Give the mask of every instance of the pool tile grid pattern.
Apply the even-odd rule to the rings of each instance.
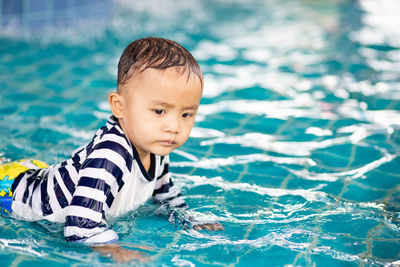
[[[198,159],[197,163],[173,153],[176,164],[171,167],[188,200],[199,211],[216,215],[228,230],[217,233],[200,233],[199,237],[193,233],[161,226],[175,233],[151,258],[156,261],[171,260],[173,254],[201,265],[228,266],[244,266],[257,258],[257,264],[308,266],[327,264],[362,266],[391,264],[399,259],[399,160],[400,141],[398,124],[379,125],[368,117],[374,109],[384,112],[387,120],[398,113],[400,102],[396,96],[396,90],[392,89],[392,98],[378,94],[368,98],[367,92],[350,92],[348,96],[336,97],[325,83],[319,67],[328,63],[323,61],[307,66],[307,71],[318,73],[317,77],[302,77],[301,82],[316,85],[315,95],[324,94],[314,102],[337,116],[327,118],[321,110],[294,104],[295,113],[285,119],[267,116],[277,108],[284,113],[287,103],[302,94],[293,84],[289,95],[276,93],[280,87],[276,84],[276,88],[244,86],[241,90],[228,90],[214,97],[205,97],[204,105],[217,105],[233,100],[250,100],[257,112],[257,102],[272,106],[259,114],[239,105],[245,102],[232,102],[236,109],[229,107],[219,112],[201,114],[204,120],[199,119],[195,125],[201,129],[214,129],[224,134],[218,142],[218,137],[193,137],[181,150]],[[83,47],[74,47],[75,56],[68,47],[58,46],[18,53],[17,41],[8,48],[4,42],[2,52],[11,49],[11,53],[0,53],[1,63],[0,80],[5,91],[1,97],[0,142],[8,145],[0,151],[5,160],[16,159],[22,154],[52,162],[64,159],[71,151],[91,137],[92,131],[101,125],[109,112],[102,100],[113,87],[114,79],[109,70],[116,61],[111,52],[93,51]],[[247,63],[260,67],[250,74],[276,72],[255,60],[233,67],[230,62],[216,62],[204,60],[205,70],[218,78],[217,68],[226,67],[229,75],[235,76],[235,69],[248,69]],[[282,83],[289,75],[291,63],[283,61],[279,73]],[[364,124],[366,135],[358,140],[354,130],[341,131]],[[330,135],[315,135],[306,132],[312,127],[331,131]],[[30,256],[17,254],[13,265],[30,261]],[[317,147],[304,147],[307,143],[320,145],[340,138],[344,141]],[[215,169],[197,164],[206,159],[214,160]],[[214,250],[219,254],[229,253],[229,259],[208,256]],[[337,87],[347,87],[346,78],[340,79],[341,73],[333,73],[340,78]],[[296,141],[299,149],[311,154],[293,154]],[[38,58],[41,53],[49,53],[49,61]],[[382,77],[382,81],[389,84],[397,79]],[[196,185],[198,177],[205,177],[207,182]],[[347,107],[351,116],[337,111]],[[83,89],[89,101],[79,98]],[[124,238],[128,243],[136,241],[133,236]],[[368,47],[383,54],[382,47]],[[257,138],[265,138],[265,145],[259,145]],[[277,56],[290,61],[290,56],[284,57],[276,50]],[[196,204],[199,194],[205,201]],[[135,221],[139,223],[146,220],[138,216]],[[199,247],[191,243],[197,237]],[[33,244],[33,253],[41,250]],[[361,88],[365,88],[365,84],[354,82]],[[362,109],[364,101],[370,108]],[[280,102],[281,106],[274,106],[273,102]],[[260,154],[271,158],[260,159]],[[190,162],[185,166],[179,166],[183,162]],[[310,111],[303,116],[301,111]],[[303,76],[295,71],[291,74]],[[217,80],[221,85],[224,79]],[[214,41],[205,41],[208,45]],[[356,101],[357,107],[351,106]]]

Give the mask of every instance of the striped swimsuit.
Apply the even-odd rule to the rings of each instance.
[[[118,240],[117,234],[107,226],[106,218],[118,216],[136,208],[151,198],[160,203],[165,203],[174,207],[187,208],[186,204],[181,196],[179,189],[173,184],[169,170],[169,156],[159,156],[151,154],[151,163],[148,173],[144,168],[134,147],[123,132],[115,117],[111,116],[107,122],[106,126],[99,129],[89,144],[77,149],[68,160],[46,168],[30,169],[17,177],[12,185],[13,198],[11,216],[21,219],[31,221],[44,219],[54,222],[65,223],[64,234],[67,241],[90,243],[106,243]]]

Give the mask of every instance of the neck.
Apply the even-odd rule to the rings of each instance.
[[[135,146],[136,149],[138,153],[140,161],[141,161],[143,165],[147,172],[149,170],[151,161],[150,158],[150,154],[149,152],[145,152],[141,150],[137,147]]]
[[[131,141],[130,141],[131,143],[135,148],[139,156],[139,158],[142,163],[147,172],[149,170],[150,166],[150,152],[148,152],[144,151],[139,148]],[[125,129],[124,125],[123,120],[119,119],[117,119],[118,123],[125,134],[125,136],[127,132]]]

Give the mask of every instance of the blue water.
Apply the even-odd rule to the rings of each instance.
[[[156,206],[151,203],[111,223],[126,248],[138,250],[151,260],[148,265],[163,266],[395,266],[400,264],[400,40],[398,15],[400,7],[398,1],[346,0],[314,1],[301,0],[199,1],[103,1],[92,10],[93,1],[67,1],[67,8],[33,6],[20,13],[17,7],[9,7],[8,14],[1,17],[0,46],[0,156],[3,162],[24,158],[36,158],[52,164],[67,158],[74,149],[88,141],[110,114],[106,95],[115,88],[117,62],[122,51],[129,42],[140,37],[154,35],[176,40],[189,49],[198,60],[205,74],[205,85],[201,108],[191,137],[185,145],[171,155],[175,183],[181,186],[186,199],[195,217],[220,221],[225,227],[224,231],[215,232],[183,230],[172,225],[164,218],[155,214]],[[0,262],[2,266],[87,266],[112,266],[115,262],[89,248],[64,242],[61,225],[17,221],[9,218],[0,218]]]

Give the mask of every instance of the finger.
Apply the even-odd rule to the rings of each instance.
[[[221,224],[215,224],[214,227],[215,232],[216,231],[221,230],[225,230],[224,226]]]
[[[139,260],[140,263],[150,262],[152,260],[150,258],[146,257],[140,257]]]
[[[206,225],[203,225],[203,229],[211,231],[209,230],[212,230],[212,225],[208,224],[204,224]]]
[[[220,229],[219,228],[217,224],[214,224],[210,226],[212,231],[216,231]]]
[[[193,226],[194,231],[195,230],[206,230],[211,231],[224,230],[224,227],[220,224],[212,224],[208,223],[206,224],[197,225]]]
[[[210,231],[215,231],[222,230],[224,229],[222,225],[217,223],[215,224],[209,224],[201,225],[204,227],[202,228]]]
[[[132,248],[136,248],[144,250],[154,250],[154,247],[150,247],[145,245],[137,245],[125,244],[122,246]]]
[[[197,230],[202,230],[202,227],[200,225],[196,225],[192,227],[194,228],[192,229]]]
[[[127,251],[127,254],[125,255],[126,259],[124,262],[133,262],[137,261],[141,263],[150,262],[151,260],[151,259],[145,256],[146,255],[141,252],[137,251]]]

